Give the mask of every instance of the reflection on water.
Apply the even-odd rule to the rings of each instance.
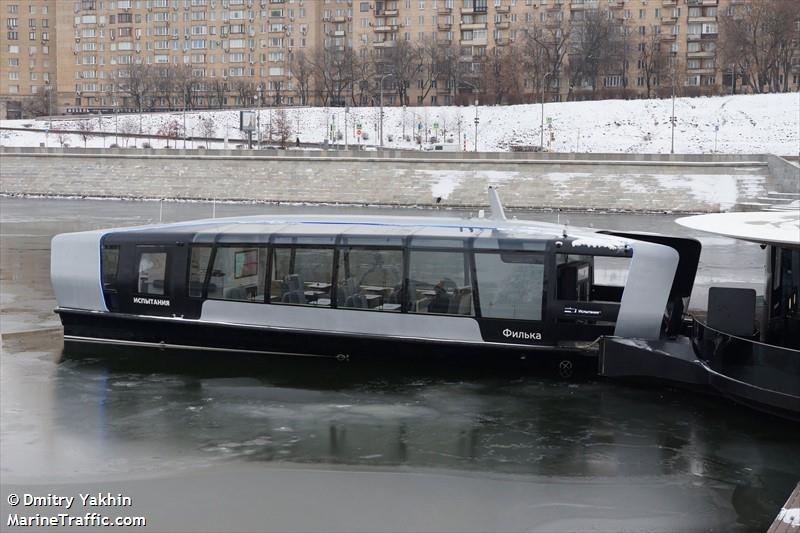
[[[423,468],[525,476],[531,479],[606,480],[603,490],[613,491],[635,480],[646,479],[704,490],[696,494],[717,518],[718,530],[739,527],[764,530],[800,476],[800,429],[739,408],[722,400],[659,387],[633,387],[599,381],[567,382],[533,376],[454,369],[388,373],[329,362],[259,362],[225,359],[208,360],[133,357],[125,360],[105,357],[59,359],[58,350],[44,347],[41,352],[4,353],[0,359],[0,459],[3,477],[50,480],[103,476],[145,477],[218,463],[289,463],[355,465],[397,470]],[[49,239],[59,231],[144,223],[158,218],[158,206],[149,203],[42,201],[0,199],[2,230],[0,305],[3,331],[35,328],[55,322],[47,272]],[[757,246],[713,242],[704,249],[700,276],[722,280],[737,274],[758,279],[762,256]],[[688,234],[668,216],[570,215],[570,223]],[[208,205],[165,205],[165,220],[207,217]],[[286,210],[259,206],[218,206],[220,216]],[[535,218],[552,221],[556,215],[538,213]]]
[[[727,492],[740,522],[754,528],[768,524],[800,474],[800,458],[797,453],[800,431],[718,399],[662,388],[643,388],[600,382],[566,382],[532,376],[501,375],[481,376],[474,372],[429,371],[383,375],[375,370],[357,370],[345,364],[279,362],[274,365],[190,365],[188,361],[179,363],[194,372],[168,373],[161,366],[130,359],[120,366],[103,359],[67,359],[58,365],[54,381],[57,424],[86,441],[87,446],[110,447],[139,443],[158,448],[159,457],[192,456],[199,464],[220,460],[443,468],[526,475],[617,479],[612,484],[636,478],[686,479],[689,483]]]

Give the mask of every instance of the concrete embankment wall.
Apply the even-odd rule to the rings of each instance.
[[[790,169],[764,155],[708,156],[679,156],[611,154],[583,154],[379,152],[155,150],[125,150],[2,148],[0,152],[0,193],[37,195],[258,201],[263,202],[319,202],[388,205],[408,205],[485,206],[487,185],[500,187],[507,207],[694,212],[731,211],[772,191],[800,193],[800,172],[794,180]],[[772,166],[778,169],[776,177],[771,172]]]

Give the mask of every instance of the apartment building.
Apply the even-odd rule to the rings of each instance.
[[[29,109],[38,113],[46,113],[48,98],[56,84],[57,55],[55,49],[57,30],[55,18],[55,3],[51,0],[27,0],[23,2],[7,2],[3,0],[0,4],[0,15],[4,27],[0,39],[0,101],[0,117],[5,118],[9,112],[13,116],[22,115],[22,103],[27,101],[34,105],[40,106],[40,109]]]
[[[53,112],[88,112],[114,109],[133,110],[142,104],[131,91],[145,75],[151,85],[147,109],[207,108],[259,105],[298,105],[305,102],[333,105],[374,103],[378,84],[383,84],[386,105],[400,105],[402,99],[410,105],[447,105],[482,100],[487,103],[593,98],[663,96],[675,85],[679,94],[713,94],[732,89],[731,67],[722,63],[717,44],[720,17],[746,0],[0,0],[0,11],[7,27],[0,38],[0,98],[10,116],[24,115],[25,105],[52,107]],[[565,37],[567,50],[561,63],[544,77],[530,75],[525,62],[510,55],[511,64],[503,67],[515,77],[515,87],[504,96],[490,98],[487,79],[501,67],[488,64],[486,59],[514,46],[521,50],[528,34],[538,31],[555,43]],[[590,76],[576,76],[575,38],[598,12],[616,24],[626,55],[616,66]],[[330,79],[349,86],[329,98],[312,86],[302,99],[297,76],[292,74],[292,58],[301,54],[320,69],[319,50],[335,55],[350,53],[371,68],[362,67],[367,80],[337,72]],[[451,51],[445,62],[456,66],[457,73],[446,76],[440,71],[425,78],[418,71],[401,77],[402,56],[419,47]],[[660,66],[655,75],[644,53],[655,45],[669,56],[669,67]],[[182,76],[191,76],[190,96],[177,97],[165,88]],[[800,69],[796,63],[788,85],[797,90]]]

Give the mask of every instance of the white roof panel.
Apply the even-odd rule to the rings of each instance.
[[[712,214],[684,217],[676,220],[677,223],[689,228],[761,244],[772,244],[787,245],[791,247],[800,247],[800,210],[775,212],[745,212]]]

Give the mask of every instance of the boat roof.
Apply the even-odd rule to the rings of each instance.
[[[761,244],[772,244],[800,248],[800,210],[790,210],[775,212],[750,212],[722,213],[692,216],[676,219],[677,223],[689,228]]]
[[[246,235],[298,236],[305,235],[319,237],[344,235],[353,237],[436,238],[514,239],[539,241],[562,240],[574,247],[602,248],[619,252],[629,248],[633,240],[610,235],[600,234],[589,228],[574,228],[551,223],[526,220],[508,219],[407,216],[355,215],[317,215],[258,215],[254,216],[208,219],[110,230],[106,233],[126,232],[149,233],[184,233],[192,235],[195,242],[212,242],[226,236],[240,238]]]

